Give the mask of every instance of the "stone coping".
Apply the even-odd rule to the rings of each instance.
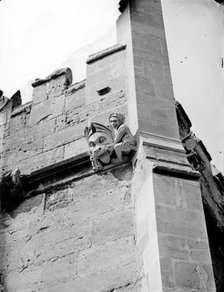
[[[66,95],[70,95],[76,91],[81,89],[85,87],[86,85],[86,79],[83,80],[70,85],[68,89],[66,91]]]
[[[11,117],[14,117],[24,112],[30,111],[31,109],[31,108],[33,101],[29,101],[31,102],[28,102],[20,106],[13,110],[12,114],[11,112]]]
[[[50,81],[51,80],[55,79],[63,75],[66,75],[67,83],[67,85],[70,85],[72,82],[72,73],[71,69],[67,67],[68,68],[65,68],[59,69],[54,72],[50,75],[44,79],[40,79],[38,78],[32,83],[32,87],[35,87]]]
[[[121,51],[126,49],[126,45],[116,45],[101,51],[94,54],[90,55],[86,62],[87,64],[91,64],[94,63],[94,62],[99,60],[110,55]]]

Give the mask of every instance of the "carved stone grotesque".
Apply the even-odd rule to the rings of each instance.
[[[9,171],[3,174],[0,180],[0,193],[1,205],[1,209],[6,211],[10,211],[24,199],[25,193],[23,185],[23,176],[21,176],[20,171],[17,167],[14,171]]]
[[[90,158],[92,165],[93,169],[96,171],[102,169],[104,165],[109,164],[111,159],[111,155],[112,155],[114,149],[113,146],[113,141],[112,134],[109,128],[108,128],[103,125],[93,122],[95,123],[91,123],[90,127],[86,127],[84,133],[90,149]]]
[[[200,158],[195,150],[196,146],[199,141],[195,135],[191,132],[182,140],[182,142],[184,147],[186,151],[187,158],[189,162],[193,167],[195,169],[199,171],[202,167],[202,162]]]
[[[135,138],[132,134],[128,126],[124,124],[125,120],[125,119],[124,115],[115,113],[112,113],[109,117],[110,129],[112,133],[114,148],[117,158],[118,161],[123,161],[127,159],[127,154],[129,154],[131,150],[135,150],[137,149],[136,144],[137,144]]]
[[[97,171],[101,169],[106,165],[110,163],[117,163],[127,161],[130,157],[132,150],[136,150],[136,141],[130,130],[124,123],[125,119],[123,115],[114,113],[109,116],[109,120],[110,126],[107,127],[98,123],[91,123],[90,127],[86,127],[84,133],[90,149],[90,157],[94,171]]]

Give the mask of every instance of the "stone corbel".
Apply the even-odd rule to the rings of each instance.
[[[21,175],[20,171],[17,167],[14,171],[9,171],[3,174],[0,181],[0,191],[1,207],[1,211],[5,211],[9,212],[15,208],[17,206],[24,200],[25,196],[24,183],[23,185],[24,176]]]
[[[90,126],[85,128],[84,134],[86,138],[87,142],[89,146],[89,154],[92,165],[93,170],[96,171],[102,170],[104,167],[110,164],[117,164],[125,162],[131,159],[133,155],[137,148],[137,143],[134,137],[131,133],[129,128],[124,124],[124,116],[120,114],[111,114],[109,118],[110,126],[105,126],[101,124],[93,122]],[[113,124],[115,121],[115,125]]]

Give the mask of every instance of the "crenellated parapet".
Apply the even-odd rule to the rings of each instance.
[[[125,63],[126,47],[118,45],[90,56],[87,62],[87,74],[86,79],[78,82],[72,83],[72,71],[68,68],[61,69],[57,70],[44,79],[37,79],[32,83],[33,91],[33,100],[25,104],[21,105],[21,99],[19,91],[10,99],[5,98],[3,94],[1,96],[3,106],[0,112],[0,131],[2,128],[2,139],[0,143],[1,164],[3,172],[13,170],[18,164],[22,174],[29,174],[36,170],[73,158],[80,154],[88,156],[88,146],[84,134],[84,128],[94,122],[105,124],[108,122],[108,117],[113,111],[124,115],[128,123],[126,75],[126,67]]]
[[[34,87],[33,94],[33,100],[34,104],[50,98],[60,96],[72,83],[72,72],[70,68],[63,68],[65,69],[61,69],[57,70],[50,75],[44,79],[37,79],[32,83],[33,89]]]

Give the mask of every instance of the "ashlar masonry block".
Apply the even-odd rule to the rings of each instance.
[[[205,220],[199,181],[189,177],[179,177],[170,173],[165,174],[154,172],[155,165],[149,160],[145,160],[138,169],[134,176],[132,188],[133,194],[136,198],[136,244],[143,272],[142,277],[148,284],[147,292],[156,291],[215,291],[215,285]]]
[[[94,173],[87,175],[81,176],[73,181],[64,182],[56,187],[47,187],[44,192],[28,198],[17,208],[13,211],[13,215],[4,217],[7,226],[0,234],[1,243],[0,247],[2,272],[4,279],[4,287],[11,292],[24,291],[65,291],[90,292],[124,290],[137,291],[138,275],[136,261],[134,229],[134,212],[130,193],[132,169],[129,163],[121,167],[98,174]]]
[[[37,104],[34,104],[32,107],[30,119],[30,125],[36,125],[40,123],[41,121],[48,120],[52,119],[62,114],[63,113],[64,103],[64,97],[63,95],[52,99],[48,99],[44,101]]]
[[[114,46],[104,51],[91,55],[87,61],[87,69],[86,92],[86,104],[94,102],[100,103],[100,99],[110,96],[110,99],[117,95],[120,93],[126,94],[126,81],[125,58],[125,46]],[[111,109],[111,105],[108,105],[107,110]],[[105,103],[104,107],[107,105]],[[99,110],[102,111],[102,108]]]
[[[73,110],[75,108],[81,107],[84,106],[85,102],[85,81],[81,81],[83,82],[74,83],[76,84],[70,86],[68,90],[66,91],[65,96],[65,112]]]
[[[6,124],[7,120],[7,112],[2,112],[4,113],[0,113],[0,126],[2,126]]]
[[[68,68],[64,69],[58,70],[49,76],[45,79],[37,79],[32,85],[34,89],[33,92],[33,103],[30,118],[30,125],[34,125],[39,123],[44,120],[53,118],[63,113],[64,107],[64,94],[69,85],[72,83],[72,74],[71,69]]]
[[[68,87],[72,82],[72,72],[70,68],[66,68],[64,69],[60,69],[56,71],[44,79],[36,79],[32,84],[33,88],[33,103],[35,104],[43,101],[49,98],[60,96]]]

